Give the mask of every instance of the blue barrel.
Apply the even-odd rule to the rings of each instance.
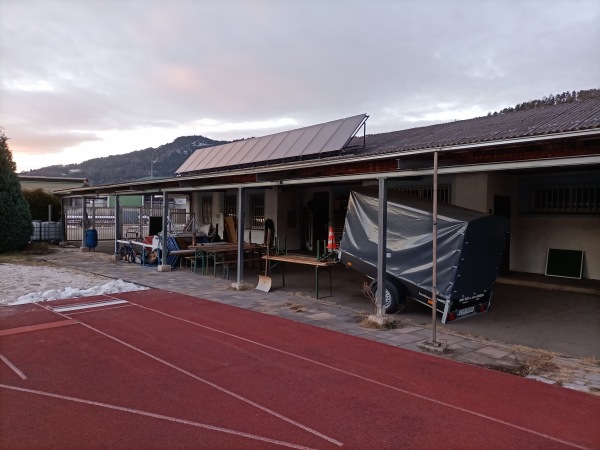
[[[86,232],[86,247],[88,247],[88,251],[92,248],[96,249],[98,242],[98,237],[97,230],[95,229],[87,229]]]

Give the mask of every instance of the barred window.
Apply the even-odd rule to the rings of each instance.
[[[212,197],[203,196],[201,202],[201,216],[202,224],[212,224]]]
[[[423,186],[407,186],[393,187],[392,190],[425,199],[433,199],[433,185],[425,185]],[[437,195],[439,203],[451,204],[451,190],[450,185],[438,185]]]
[[[263,192],[259,194],[251,194],[249,197],[249,205],[250,223],[250,227],[254,229],[255,228],[263,229],[265,220],[265,196]]]
[[[596,214],[600,213],[600,184],[594,183],[587,184],[575,184],[541,185],[530,187],[530,212],[535,213],[554,213],[559,214],[563,213],[578,214]]]
[[[226,194],[224,197],[224,213],[225,217],[232,217],[236,221],[237,209],[237,205],[236,200],[237,198],[235,194]]]

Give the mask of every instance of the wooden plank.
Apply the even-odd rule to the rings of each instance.
[[[186,249],[182,250],[174,250],[169,252],[169,255],[193,255],[195,254],[195,250],[191,249]]]
[[[314,258],[297,255],[289,255],[284,256],[269,256],[268,258],[269,260],[292,263],[309,265],[313,266],[322,267],[332,266],[338,263],[335,261],[320,261]],[[267,259],[267,257],[263,255],[262,259]]]
[[[227,241],[234,244],[237,244],[237,234],[236,230],[235,223],[232,217],[228,216],[224,217],[225,226],[228,236]]]

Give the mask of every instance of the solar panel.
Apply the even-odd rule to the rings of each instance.
[[[288,133],[286,132],[282,132],[271,136],[271,138],[258,155],[253,159],[245,158],[242,163],[250,163],[256,161],[263,161],[268,160],[269,157],[273,152],[282,142],[286,137]],[[266,139],[264,137],[260,139]]]
[[[364,113],[356,116],[256,138],[233,142],[209,148],[196,150],[181,166],[176,172],[178,174],[220,168],[241,166],[272,161],[282,161],[313,156],[329,152],[342,150],[349,142],[366,120],[368,116]]]
[[[307,127],[304,131],[288,151],[286,154],[286,157],[295,157],[299,156],[315,147],[312,144],[313,140],[322,129],[324,125],[317,125],[315,126]]]
[[[264,138],[256,139],[255,145],[246,153],[239,153],[228,163],[231,165],[237,165],[241,164],[245,162],[250,162],[254,160],[262,151],[269,142],[273,139],[274,135],[271,135]]]

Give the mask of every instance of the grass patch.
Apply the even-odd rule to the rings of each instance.
[[[521,355],[524,360],[523,364],[526,365],[528,370],[526,375],[532,374],[533,375],[541,375],[551,373],[555,373],[561,369],[556,363],[554,359],[559,354],[547,350],[535,349],[523,346],[516,345],[511,348]]]
[[[9,252],[5,253],[0,253],[0,263],[10,264],[13,263],[26,263],[34,261],[34,256],[50,254],[54,252],[54,248],[49,244],[45,242],[29,243],[22,251]]]
[[[502,364],[494,365],[484,365],[483,367],[494,370],[522,377],[529,375],[529,368],[528,364],[524,363],[518,363],[514,366],[506,365],[500,365]]]
[[[599,359],[595,357],[586,357],[582,359],[583,363],[587,365],[600,367],[600,359]]]
[[[528,366],[529,370],[528,374],[539,375],[555,372],[559,370],[559,366],[555,363],[551,354],[547,354],[541,353],[542,354],[533,355],[527,359],[526,364]]]
[[[398,328],[398,324],[396,320],[388,321],[382,324],[379,324],[371,320],[367,317],[363,317],[359,324],[363,328],[375,329],[386,330],[390,330]]]

